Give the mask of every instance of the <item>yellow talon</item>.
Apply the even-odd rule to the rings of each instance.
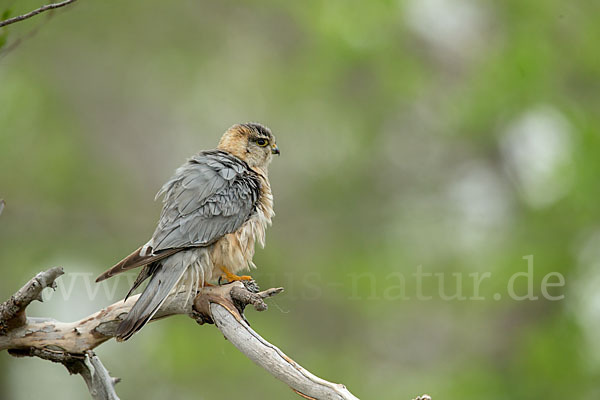
[[[220,267],[223,272],[223,273],[222,277],[226,278],[229,282],[239,281],[246,280],[253,280],[253,278],[252,277],[247,275],[239,276],[232,273],[225,267]]]

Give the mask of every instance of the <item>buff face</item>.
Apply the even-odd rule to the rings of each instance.
[[[265,171],[271,161],[274,154],[281,154],[277,146],[276,139],[269,129],[261,125],[253,123],[235,125],[226,131],[219,144],[218,148],[229,152],[247,163],[252,168],[258,168]]]

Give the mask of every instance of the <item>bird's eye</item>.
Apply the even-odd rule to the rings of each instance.
[[[257,139],[256,143],[261,147],[266,147],[269,143],[269,141],[265,139]]]

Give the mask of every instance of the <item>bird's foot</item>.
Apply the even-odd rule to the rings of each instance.
[[[219,278],[219,285],[223,279],[226,279],[228,284],[229,283],[236,281],[249,281],[254,279],[252,277],[247,275],[239,276],[230,272],[227,268],[223,267],[220,268],[223,272],[223,273]]]

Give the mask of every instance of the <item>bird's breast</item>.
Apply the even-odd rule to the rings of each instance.
[[[216,269],[224,265],[232,273],[249,268],[257,268],[252,260],[255,250],[256,242],[264,248],[265,242],[265,233],[266,229],[270,224],[274,215],[273,206],[273,198],[268,180],[261,175],[261,190],[257,205],[253,213],[245,223],[236,231],[226,235],[214,243],[211,255],[211,260]]]

